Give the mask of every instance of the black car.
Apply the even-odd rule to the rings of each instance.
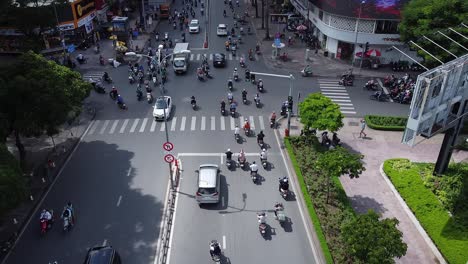
[[[225,54],[220,53],[216,53],[214,54],[213,55],[213,66],[216,67],[224,67],[226,64],[226,59]]]
[[[98,246],[96,247],[89,248],[84,264],[122,264],[121,259],[119,255],[116,250],[115,250],[110,246]]]

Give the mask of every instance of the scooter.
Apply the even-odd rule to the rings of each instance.
[[[255,103],[257,108],[260,108],[261,104],[260,106],[260,99],[255,99]]]
[[[266,169],[268,164],[267,159],[261,159],[261,162],[264,169]]]
[[[226,111],[225,108],[221,108],[221,115],[224,116]]]
[[[263,93],[264,89],[263,86],[263,82],[259,82],[257,85],[257,88],[260,93]]]
[[[251,171],[251,178],[253,182],[253,183],[257,183],[258,177],[257,171]]]
[[[147,92],[147,100],[148,104],[151,104],[153,101],[153,97],[151,93],[149,92]]]
[[[231,110],[231,115],[234,119],[236,115],[236,110],[232,109]]]
[[[246,106],[247,102],[247,97],[245,96],[243,96],[243,104],[245,104]]]
[[[97,82],[92,86],[94,86],[94,90],[98,93],[105,94],[106,92],[105,88],[103,87],[105,86],[102,86],[101,82]]]
[[[311,77],[313,74],[312,70],[308,70],[306,71],[305,67],[301,72],[302,76],[305,77]]]
[[[274,128],[275,127],[275,123],[276,123],[274,119],[270,119],[270,128]]]
[[[137,90],[136,95],[137,93],[137,100],[140,101],[142,100],[143,96],[143,94],[141,90]]]
[[[130,84],[136,83],[134,82],[136,81],[134,76],[133,75],[129,75],[128,79]]]

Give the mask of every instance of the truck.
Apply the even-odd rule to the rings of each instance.
[[[188,67],[189,61],[190,52],[189,47],[189,43],[177,43],[174,48],[173,53],[172,60],[173,68],[175,73],[182,73],[186,72]]]
[[[160,15],[159,15],[161,19],[167,19],[169,17],[170,13],[170,5],[168,4],[160,4],[159,7]]]

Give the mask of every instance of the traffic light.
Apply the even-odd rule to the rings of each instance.
[[[288,96],[288,107],[289,111],[292,111],[293,107],[293,98],[292,96]]]
[[[366,42],[365,45],[364,53],[367,53],[369,50],[369,42]]]

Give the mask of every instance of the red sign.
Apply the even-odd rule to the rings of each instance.
[[[170,142],[165,142],[163,145],[163,149],[166,151],[171,151],[173,148],[174,147],[172,143]]]
[[[164,156],[164,160],[168,163],[172,163],[175,159],[175,157],[171,154],[167,154]]]

